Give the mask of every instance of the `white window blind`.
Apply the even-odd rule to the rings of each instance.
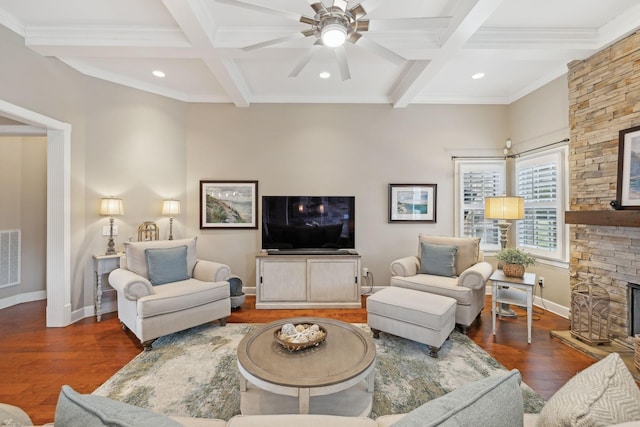
[[[517,195],[525,198],[525,218],[517,222],[517,238],[518,246],[536,255],[559,260],[563,260],[564,246],[563,236],[564,194],[564,149],[519,158],[516,162],[516,187]]]
[[[495,161],[456,161],[456,168],[457,187],[458,194],[456,208],[457,225],[456,235],[467,237],[480,237],[482,250],[499,250],[499,231],[494,220],[485,220],[484,215],[484,201],[485,197],[497,196],[505,194],[505,178],[506,172],[504,160]]]

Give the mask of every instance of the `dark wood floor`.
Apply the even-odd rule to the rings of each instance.
[[[140,352],[141,348],[135,337],[122,331],[115,313],[104,315],[102,322],[97,323],[93,318],[85,319],[65,328],[45,328],[45,301],[17,305],[0,311],[0,401],[20,406],[30,415],[36,425],[52,421],[60,387],[67,383],[80,392],[90,393]],[[517,318],[499,320],[497,336],[491,335],[491,317],[488,311],[483,312],[480,320],[471,327],[468,334],[478,344],[509,369],[519,368],[525,382],[547,399],[577,372],[592,364],[595,360],[565,345],[548,334],[552,330],[568,330],[569,324],[567,320],[537,308],[533,325],[532,345],[526,342],[526,315]],[[248,296],[243,306],[232,313],[229,322],[261,323],[288,317],[306,316],[327,317],[355,323],[366,323],[366,309],[288,310],[255,310],[255,297]]]

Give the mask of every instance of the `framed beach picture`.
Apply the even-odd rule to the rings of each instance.
[[[415,222],[436,223],[437,195],[437,184],[389,184],[389,222]]]
[[[244,228],[253,229],[258,229],[257,209],[258,181],[200,181],[200,229],[221,228],[231,228],[240,229]]]
[[[617,195],[618,209],[640,209],[640,126],[619,131],[618,175],[617,180]]]

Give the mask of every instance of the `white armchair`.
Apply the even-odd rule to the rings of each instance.
[[[198,260],[196,256],[196,238],[176,240],[136,242],[125,242],[126,265],[113,271],[109,276],[109,282],[118,294],[118,316],[124,328],[131,330],[141,342],[145,350],[150,350],[154,340],[159,337],[215,320],[219,320],[222,326],[226,326],[226,318],[230,315],[231,309],[229,284],[226,280],[231,272],[227,265],[210,261]]]
[[[485,304],[486,283],[493,271],[492,265],[483,260],[483,255],[479,248],[480,239],[433,236],[419,234],[418,256],[409,256],[393,261],[390,266],[392,276],[390,286],[396,286],[454,298],[457,302],[456,311],[456,324],[465,333],[474,320],[479,316]],[[438,254],[433,258],[425,258],[422,246],[423,242],[436,248],[457,248],[443,254]],[[434,265],[430,272],[429,266],[421,265],[423,261],[432,259],[442,265]]]

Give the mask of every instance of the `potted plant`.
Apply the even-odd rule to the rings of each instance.
[[[527,266],[534,265],[536,262],[535,258],[530,254],[516,248],[506,248],[503,249],[495,255],[496,259],[500,261],[503,265],[502,268],[505,276],[516,277],[523,277]]]

